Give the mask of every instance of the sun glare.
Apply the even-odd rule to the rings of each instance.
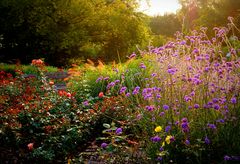
[[[178,0],[149,0],[149,5],[148,5],[146,0],[141,0],[139,11],[140,11],[144,13],[151,16],[158,15],[164,15],[166,13],[176,13],[177,10],[180,9],[181,6],[180,5],[178,2]]]

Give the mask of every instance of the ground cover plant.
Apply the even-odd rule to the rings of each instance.
[[[228,28],[222,27],[214,28],[215,37],[210,39],[206,36],[206,28],[202,28],[198,31],[192,31],[188,36],[178,32],[175,40],[171,41],[160,47],[148,47],[148,50],[130,55],[126,63],[106,65],[99,61],[97,67],[90,61],[83,66],[74,65],[67,71],[70,75],[65,81],[67,85],[67,90],[55,90],[54,82],[46,77],[46,69],[42,60],[33,60],[32,65],[38,72],[38,76],[23,76],[21,70],[15,71],[15,75],[1,71],[0,78],[1,114],[0,126],[1,150],[1,162],[77,163],[94,161],[109,163],[210,163],[239,162],[240,158],[240,120],[240,105],[239,101],[240,81],[239,39],[233,35],[232,28],[236,30],[231,17]],[[92,145],[96,148],[90,155],[86,155],[85,148]]]

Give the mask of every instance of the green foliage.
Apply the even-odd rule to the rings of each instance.
[[[2,46],[1,51],[1,55],[4,60],[18,58],[24,62],[28,62],[35,58],[45,58],[48,63],[58,65],[69,65],[70,61],[75,58],[86,59],[100,59],[107,61],[115,60],[119,57],[124,61],[125,55],[136,49],[135,45],[144,46],[149,37],[148,32],[148,28],[145,23],[145,17],[141,14],[135,12],[136,4],[136,0],[126,1],[119,0],[115,1],[97,0],[93,1],[83,0],[70,1],[60,0],[49,0],[45,1],[37,0],[25,0],[20,3],[16,0],[2,0],[0,3],[0,22],[3,26],[0,27],[0,34],[2,38],[1,42]]]
[[[157,35],[162,35],[170,37],[173,37],[176,31],[181,31],[181,24],[176,15],[174,14],[166,14],[162,16],[158,16],[152,17],[149,25],[153,33]]]
[[[25,74],[30,74],[39,75],[39,72],[37,68],[33,66],[29,65],[18,65],[10,64],[0,63],[0,70],[6,72],[10,73],[15,76],[16,74],[16,70],[20,70]],[[56,72],[59,70],[55,67],[51,66],[46,66],[45,68],[47,72]]]

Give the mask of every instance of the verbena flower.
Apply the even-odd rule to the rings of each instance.
[[[237,101],[236,97],[232,97],[234,98],[231,98],[231,102],[232,104],[236,104],[237,102]]]
[[[119,94],[123,94],[127,89],[128,88],[124,86],[124,87],[121,88],[119,92]]]
[[[225,161],[227,161],[231,160],[231,157],[227,155],[225,155],[224,158]]]
[[[107,147],[108,145],[108,144],[104,142],[101,144],[101,148],[103,148],[103,149]]]
[[[149,111],[153,111],[154,110],[154,106],[150,105],[152,106],[146,106],[145,108]]]
[[[132,93],[134,95],[139,93],[140,87],[138,86],[136,87],[135,87]]]
[[[125,96],[127,97],[130,97],[131,94],[128,92],[128,94],[127,92]]]
[[[219,110],[220,108],[221,107],[217,104],[214,104],[213,108],[216,110]]]
[[[122,133],[122,128],[117,128],[115,132],[117,135],[123,134]]]
[[[165,110],[169,110],[169,106],[167,105],[163,105],[163,109]]]
[[[198,104],[194,104],[194,108],[197,109],[201,106]]]
[[[143,69],[146,69],[146,65],[145,67],[144,63],[141,63],[139,67]]]
[[[107,89],[109,89],[115,86],[115,82],[112,82],[107,85]]]

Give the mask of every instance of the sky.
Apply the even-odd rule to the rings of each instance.
[[[150,5],[149,7],[146,1],[147,0],[141,0],[141,2],[140,6],[139,11],[141,11],[148,15],[152,16],[159,15],[164,15],[164,13],[176,13],[177,10],[181,7],[177,0],[149,0]]]

